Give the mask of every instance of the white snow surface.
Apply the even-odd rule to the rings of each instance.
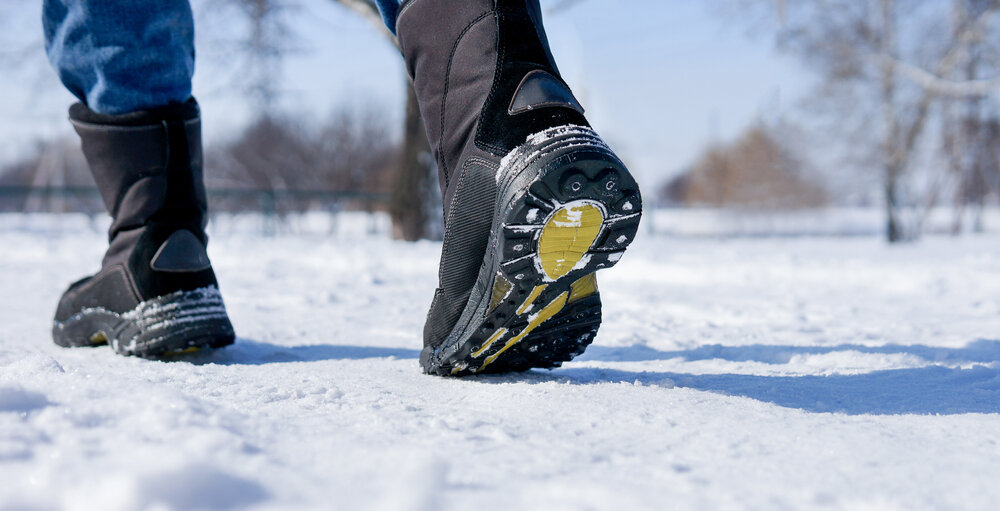
[[[0,318],[0,510],[383,509],[647,509],[996,510],[1000,494],[1000,235],[925,238],[921,243],[890,247],[876,237],[707,239],[654,236],[644,230],[616,268],[599,272],[605,322],[595,343],[582,357],[556,370],[456,379],[425,376],[418,368],[422,324],[436,283],[439,243],[399,243],[347,226],[331,234],[280,234],[274,237],[216,228],[209,250],[240,340],[233,347],[167,362],[115,356],[109,348],[62,349],[50,341],[51,314],[65,285],[97,267],[106,242],[103,232],[77,217],[42,218],[0,215]]]

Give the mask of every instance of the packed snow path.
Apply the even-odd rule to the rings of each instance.
[[[605,306],[602,333],[584,356],[560,369],[505,376],[450,379],[422,375],[417,364],[423,318],[436,283],[438,243],[404,244],[362,234],[257,236],[217,232],[209,248],[239,339],[233,347],[166,363],[115,356],[109,348],[62,350],[51,343],[48,330],[57,298],[69,282],[95,269],[105,245],[101,231],[0,215],[0,319],[0,509],[546,509],[998,509],[1000,477],[1000,237],[929,238],[916,245],[888,247],[876,238],[735,240],[641,237],[619,265],[598,275]]]

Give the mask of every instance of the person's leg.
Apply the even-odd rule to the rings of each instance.
[[[593,272],[614,265],[637,234],[641,205],[638,186],[626,168],[588,124],[582,107],[560,76],[547,43],[538,0],[405,0],[399,7],[395,24],[401,49],[414,86],[428,138],[439,167],[446,214],[440,280],[424,329],[424,346],[420,362],[426,372],[440,375],[511,371],[556,366],[582,352],[593,339],[601,320],[601,304]]]
[[[43,8],[43,26],[48,57],[63,83],[77,98],[95,112],[108,115],[116,115],[186,101],[191,95],[191,81],[194,70],[194,21],[188,0],[158,0],[154,2],[138,2],[134,0],[45,0]]]
[[[186,0],[139,2],[120,0],[45,0],[43,20],[49,57],[66,87],[81,100],[68,111],[101,196],[113,220],[109,233],[109,245],[99,273],[72,284],[59,301],[53,328],[53,340],[61,346],[87,346],[108,343],[120,354],[150,356],[206,346],[224,346],[235,339],[205,248],[207,208],[202,172],[201,128],[198,103],[191,97],[191,78],[193,70],[193,20]]]
[[[400,4],[399,0],[375,0],[376,5],[381,14],[383,20],[390,32],[395,35],[396,31],[396,20]]]

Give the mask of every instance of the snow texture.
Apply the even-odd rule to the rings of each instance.
[[[588,127],[569,124],[549,129],[529,135],[523,144],[512,150],[502,158],[495,176],[498,185],[512,166],[519,161],[533,161],[541,152],[541,146],[559,137],[570,135],[578,137],[572,141],[562,144],[559,148],[569,148],[588,145],[600,147],[610,150],[595,132]],[[579,141],[585,139],[585,144]]]
[[[237,228],[214,231],[209,249],[239,339],[233,347],[167,362],[115,356],[109,348],[61,349],[50,341],[51,315],[65,285],[97,267],[105,244],[102,227],[79,217],[0,216],[2,289],[0,311],[0,510],[385,509],[649,509],[994,510],[1000,500],[1000,246],[998,234],[959,238],[930,237],[918,244],[889,247],[876,237],[711,239],[651,236],[644,230],[616,268],[599,273],[605,321],[596,342],[582,357],[558,370],[460,379],[424,376],[418,366],[422,323],[436,284],[439,243],[395,243],[344,220],[333,235],[299,234],[264,238]]]

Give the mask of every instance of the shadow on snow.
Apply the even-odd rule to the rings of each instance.
[[[868,346],[852,344],[843,344],[835,346],[791,346],[757,345],[739,346],[705,345],[686,350],[662,351],[640,345],[621,347],[592,346],[575,361],[593,361],[616,362],[666,360],[677,358],[681,358],[687,361],[708,360],[717,359],[740,362],[754,361],[772,364],[788,364],[795,355],[816,355],[836,352],[851,351],[870,354],[910,354],[931,362],[969,362],[990,363],[1000,361],[1000,340],[978,340],[960,348],[951,348],[920,345],[894,345]]]
[[[691,361],[717,359],[738,362],[754,361],[772,364],[787,364],[794,356],[849,351],[877,354],[911,354],[934,364],[965,365],[964,369],[938,365],[846,375],[769,376],[738,374],[694,374],[585,367],[567,367],[550,371],[538,370],[512,375],[470,377],[465,381],[485,383],[534,383],[553,382],[583,385],[607,383],[638,383],[651,386],[680,387],[748,398],[812,412],[837,412],[849,414],[933,414],[1000,413],[1000,340],[979,340],[960,348],[947,348],[918,345],[867,346],[847,344],[835,346],[780,346],[762,345],[740,346],[707,345],[688,350],[662,351],[639,345],[619,348],[592,346],[577,361],[608,362],[632,362],[679,359]],[[235,345],[222,350],[187,356],[185,360],[198,364],[244,365],[331,360],[355,360],[381,358],[416,359],[420,354],[418,349],[341,345],[284,346],[240,338]]]
[[[582,384],[621,382],[675,386],[749,398],[813,412],[840,412],[848,414],[931,414],[1000,413],[1000,340],[979,340],[960,348],[946,348],[917,345],[889,345],[873,347],[857,345],[842,345],[831,347],[758,345],[737,347],[713,345],[681,351],[661,351],[642,346],[622,348],[591,347],[578,361],[641,361],[674,359],[697,360],[719,359],[733,361],[756,361],[775,364],[785,364],[795,355],[853,351],[881,354],[912,354],[933,363],[971,366],[964,369],[933,365],[917,368],[896,369],[849,375],[768,376],[735,374],[692,374],[570,367],[545,373],[538,372],[523,376]]]
[[[383,358],[418,359],[420,351],[415,349],[365,346],[320,344],[314,345],[285,346],[239,338],[234,345],[222,349],[185,355],[177,358],[196,364],[245,365],[261,365],[273,363],[302,362],[309,362],[329,360],[357,360]]]

